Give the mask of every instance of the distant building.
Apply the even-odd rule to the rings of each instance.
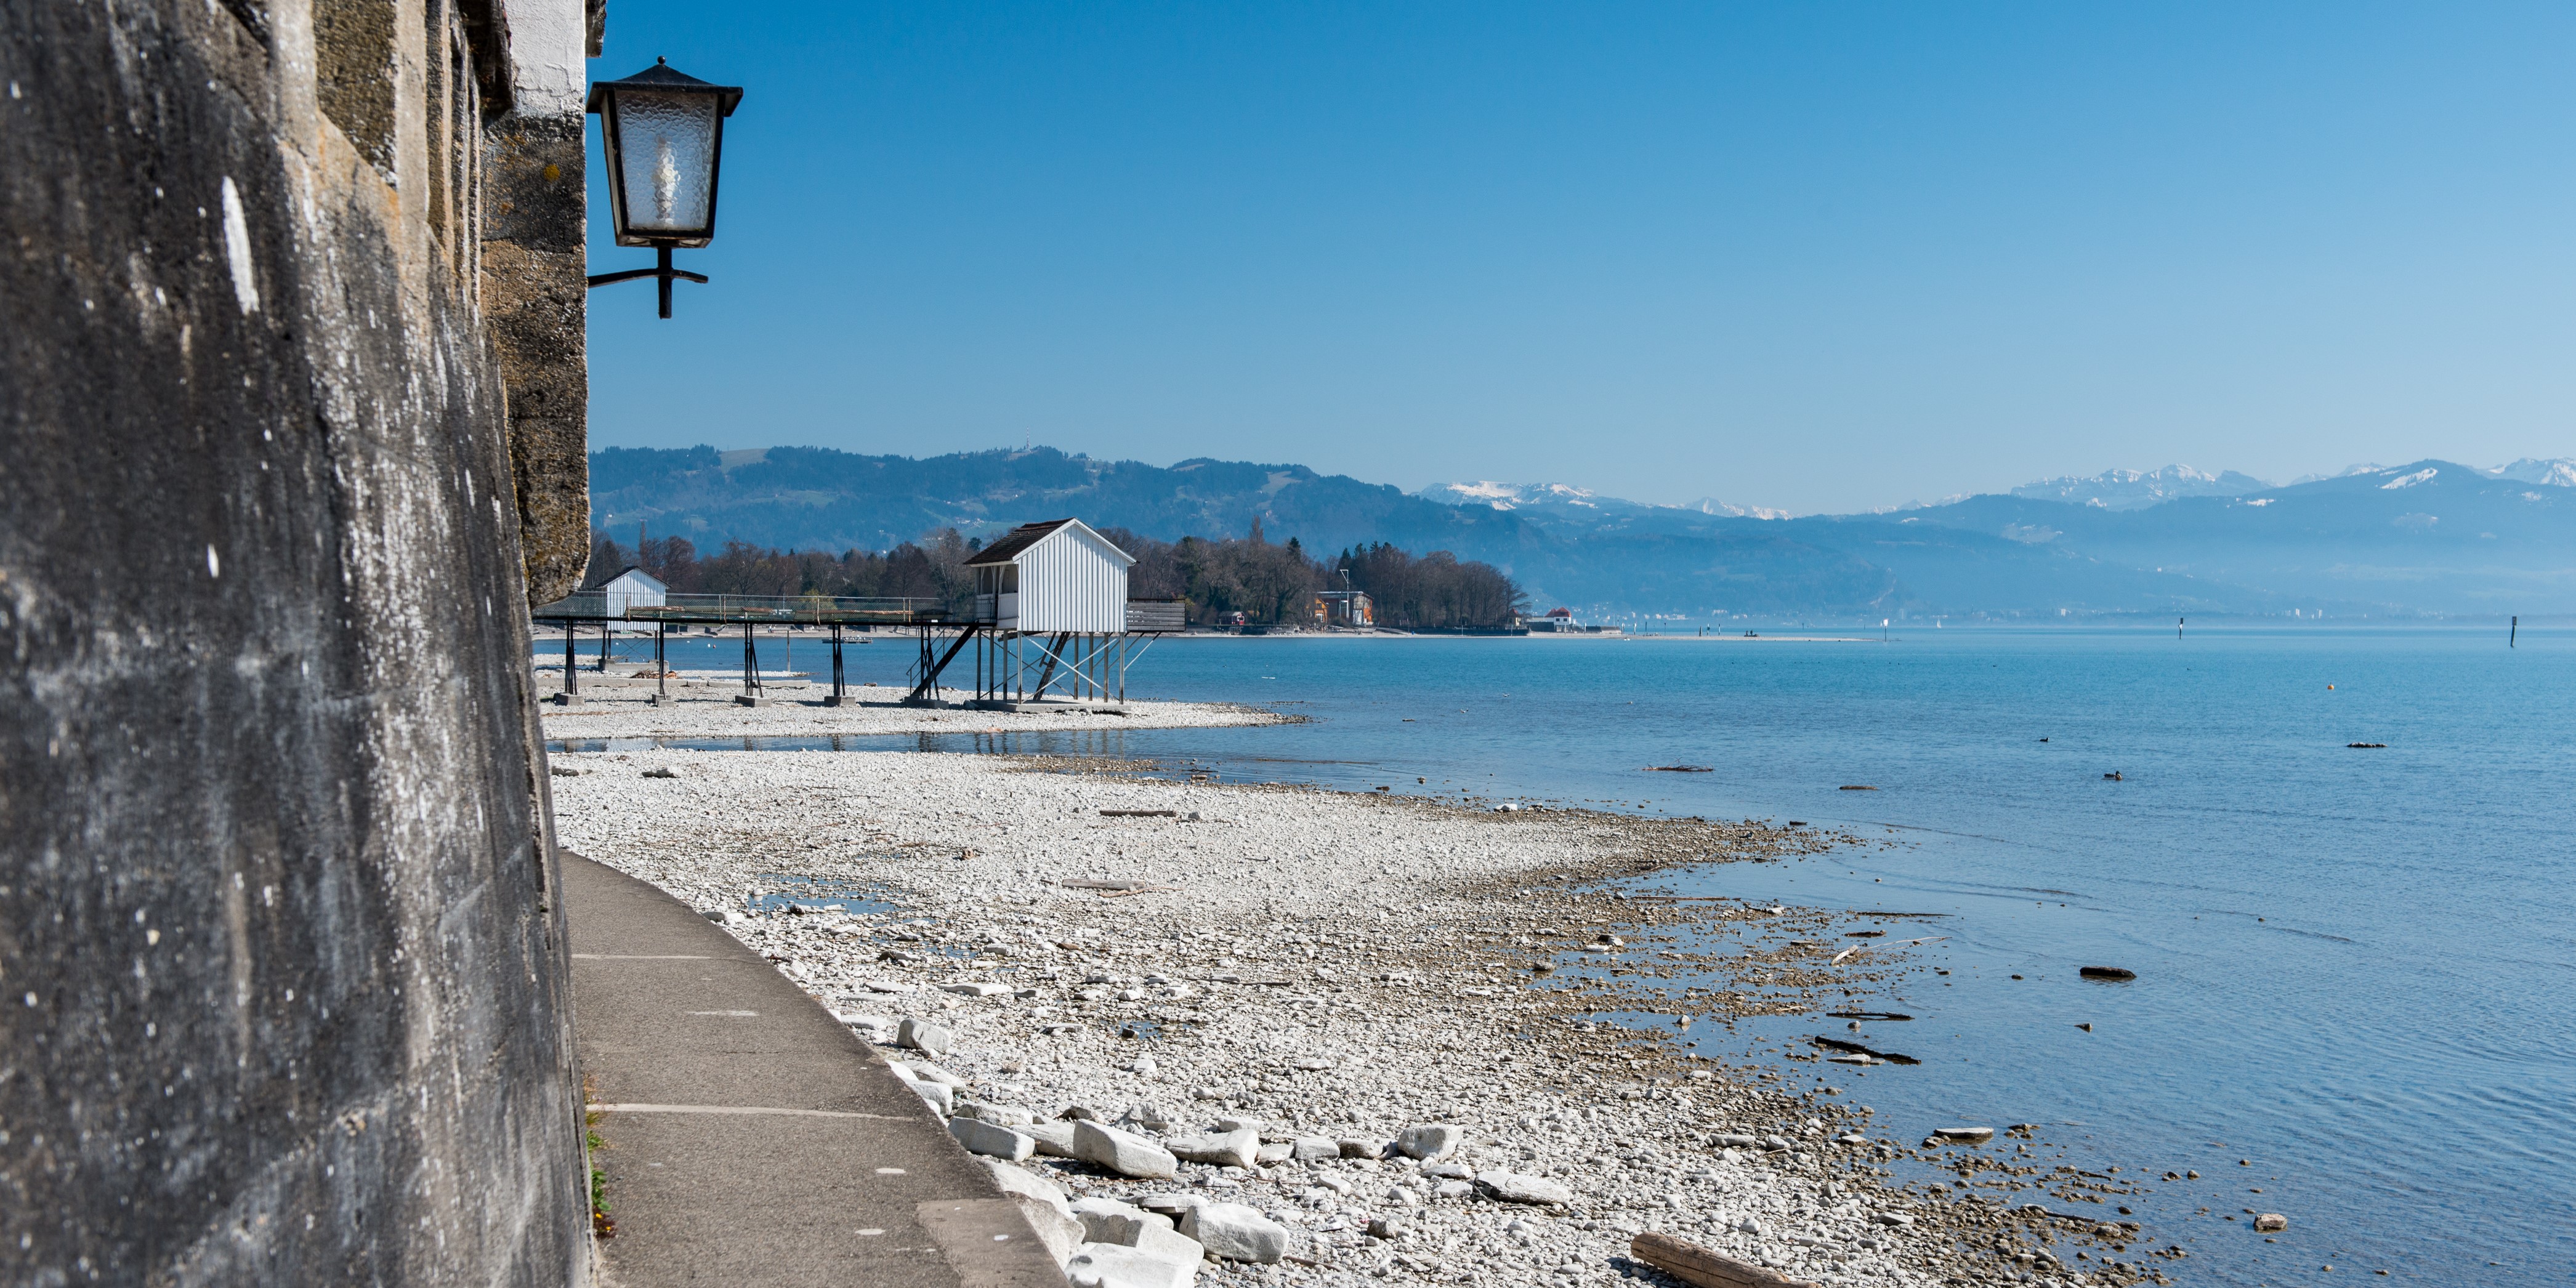
[[[624,616],[633,608],[662,607],[666,605],[667,586],[638,567],[630,566],[599,588],[604,601],[604,615],[614,618]]]
[[[1354,590],[1318,592],[1314,598],[1311,614],[1316,625],[1329,627],[1366,628],[1374,626],[1373,601],[1367,593]]]
[[[1567,607],[1557,607],[1540,617],[1523,619],[1522,625],[1533,635],[1570,634],[1613,635],[1622,634],[1619,628],[1582,624]]]

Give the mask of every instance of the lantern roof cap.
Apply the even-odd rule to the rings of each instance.
[[[718,95],[721,115],[728,117],[733,114],[744,93],[741,87],[719,86],[670,68],[665,59],[657,59],[657,64],[621,80],[593,83],[586,105],[586,113],[597,114],[603,110],[604,96],[609,91],[628,88],[709,92]]]

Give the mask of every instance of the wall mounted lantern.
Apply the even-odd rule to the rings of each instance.
[[[656,248],[658,267],[590,276],[589,287],[650,277],[659,279],[660,318],[670,319],[673,279],[707,283],[705,276],[672,268],[672,249],[706,247],[714,235],[723,125],[742,99],[742,88],[713,85],[668,67],[666,59],[626,79],[594,84],[586,110],[601,117],[615,245]]]

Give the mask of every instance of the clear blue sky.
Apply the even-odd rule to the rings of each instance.
[[[1875,507],[2067,473],[2181,462],[2281,479],[2369,460],[2576,455],[2576,6],[2049,4],[743,4],[611,0],[603,80],[654,61],[748,89],[728,132],[717,244],[681,258],[715,283],[681,286],[675,321],[654,319],[649,283],[591,294],[593,446],[812,445],[918,455],[1034,442],[1159,464],[1197,455],[1298,463],[1408,488],[1464,477],[1565,482],[1658,503],[1709,497],[1809,511]],[[603,199],[593,204],[593,271],[650,262],[609,244]]]

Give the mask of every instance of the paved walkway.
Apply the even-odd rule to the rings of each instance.
[[[1062,1288],[1064,1277],[1015,1206],[946,1132],[944,1123],[872,1050],[760,957],[681,902],[644,883],[566,851],[564,865],[578,1051],[607,1148],[594,1152],[617,1233],[600,1244],[603,1280],[614,1288],[661,1288],[665,1285],[880,1285],[929,1288]]]

